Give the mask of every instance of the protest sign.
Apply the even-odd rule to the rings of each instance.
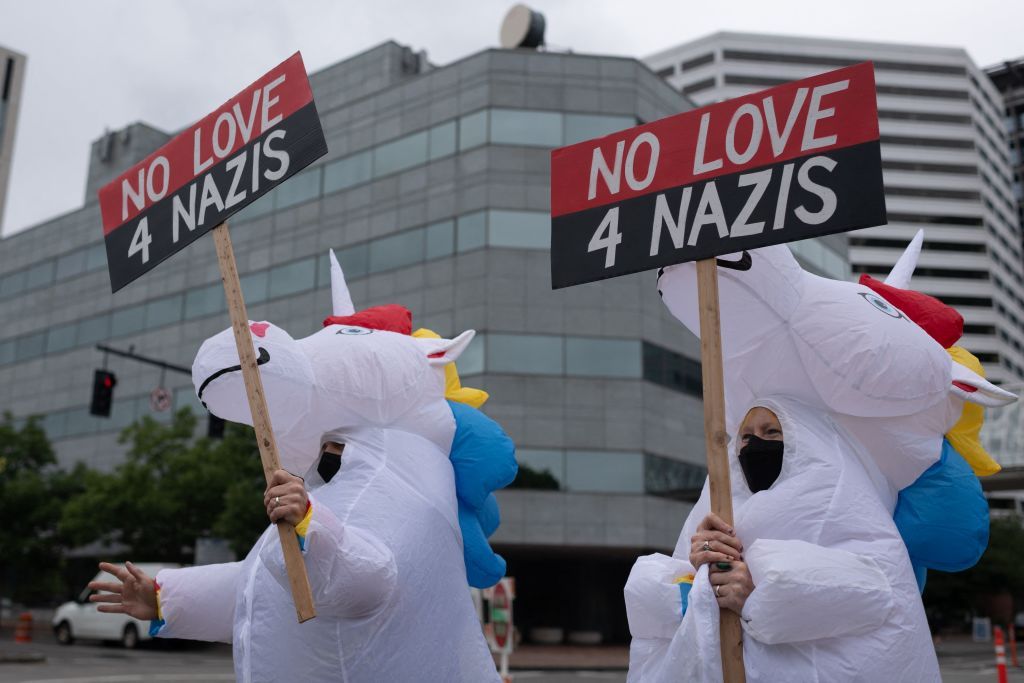
[[[122,288],[325,154],[327,147],[301,56],[298,52],[98,191],[112,292]]]
[[[886,223],[873,69],[869,63],[863,63],[667,118],[551,152],[552,284],[557,288],[784,242]]]

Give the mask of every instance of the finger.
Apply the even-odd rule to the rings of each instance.
[[[123,602],[123,597],[121,594],[103,593],[89,595],[89,601],[96,603],[117,603],[119,604]]]
[[[102,604],[97,607],[97,611],[105,613],[126,613],[126,609],[127,609],[123,603],[110,605]]]
[[[743,547],[741,541],[735,536],[719,531],[709,531],[702,532],[702,536],[706,540],[716,541],[732,548],[738,553],[742,552]]]
[[[279,469],[274,472],[271,479],[271,485],[282,485],[291,482],[296,479],[293,475],[283,469]]]
[[[723,532],[730,535],[735,535],[735,532],[731,525],[726,523],[717,515],[713,513],[709,513],[705,518],[706,525],[703,529],[710,530],[715,530]]]
[[[119,583],[93,581],[88,584],[88,587],[93,590],[102,591],[119,594],[122,593],[123,588],[123,584]]]
[[[709,551],[697,553],[701,563],[729,562],[733,562],[735,558],[727,554],[715,551]]]
[[[295,495],[295,492],[285,485],[278,485],[267,489],[264,498],[265,504],[269,505],[276,498],[280,498],[279,504],[285,504],[285,498],[290,495]]]
[[[99,565],[100,570],[115,576],[123,581],[128,574],[128,573],[123,567],[102,561]]]
[[[150,577],[146,574],[134,564],[130,562],[126,562],[126,567],[133,577],[139,580],[140,582],[145,583]]]

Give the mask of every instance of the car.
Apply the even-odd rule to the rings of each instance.
[[[86,586],[76,600],[63,603],[55,612],[52,623],[57,642],[64,645],[69,645],[79,638],[119,641],[125,648],[133,649],[142,641],[150,639],[149,630],[149,623],[124,614],[98,612],[98,604],[89,601],[89,596],[96,592]],[[135,563],[141,570],[151,577],[164,568],[178,568],[179,564],[143,563]],[[109,581],[114,580],[108,573],[100,571],[92,581]]]

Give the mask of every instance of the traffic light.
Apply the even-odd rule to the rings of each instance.
[[[224,434],[225,422],[224,420],[210,413],[208,414],[208,429],[207,436],[212,439],[222,439]]]
[[[116,377],[113,373],[106,370],[95,370],[93,388],[92,398],[90,406],[90,414],[103,417],[110,417],[113,390],[117,382]]]

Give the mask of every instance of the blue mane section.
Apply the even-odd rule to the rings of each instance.
[[[498,503],[492,492],[507,486],[514,480],[518,472],[514,444],[498,423],[473,407],[457,402],[449,401],[456,423],[456,431],[450,454],[453,467],[458,504],[458,516],[464,542],[464,556],[469,584],[479,589],[495,585],[504,575],[506,570],[505,560],[491,549],[488,539],[500,525]]]
[[[939,461],[927,470],[911,485],[900,491],[894,513],[894,521],[906,545],[920,588],[923,592],[927,568],[950,572],[961,571],[975,565],[987,547],[989,531],[989,508],[978,479],[965,459],[944,439]]]

